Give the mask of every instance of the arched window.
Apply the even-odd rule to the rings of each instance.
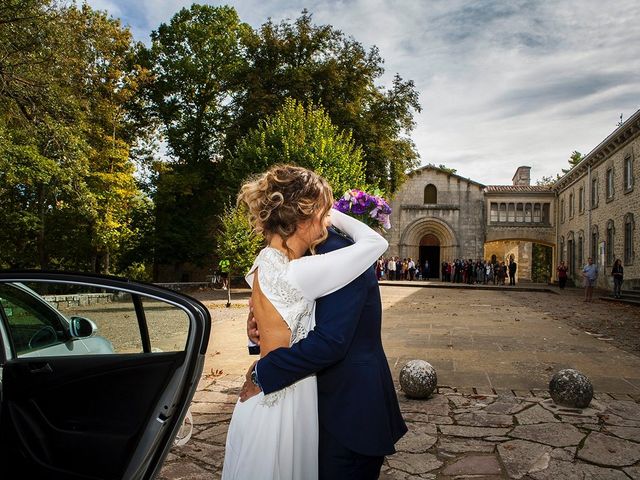
[[[531,223],[532,221],[532,204],[530,203],[526,203],[525,206],[525,222],[527,223]]]
[[[506,203],[500,203],[499,208],[499,222],[505,222],[507,217],[506,216]]]
[[[584,236],[583,231],[579,231],[578,235],[577,248],[577,264],[578,268],[582,268],[585,263],[586,263],[584,259]]]
[[[425,187],[424,192],[424,204],[437,204],[437,189],[434,184],[430,184]]]
[[[598,226],[593,224],[591,231],[591,256],[596,264],[599,262],[598,257],[599,259],[598,251],[599,235]]]
[[[634,251],[633,245],[634,229],[635,228],[634,217],[632,213],[627,213],[624,218],[625,229],[624,236],[624,261],[625,265],[629,265],[633,263]]]
[[[536,223],[541,223],[541,205],[540,203],[536,203],[534,204],[533,213],[533,222]]]
[[[564,236],[561,236],[560,239],[560,244],[559,253],[560,261],[564,261],[565,259],[565,241]]]
[[[507,222],[515,222],[515,204],[510,202],[507,206]]]
[[[574,216],[574,196],[572,192],[569,196],[569,216],[570,218]]]
[[[574,235],[573,231],[570,231],[567,236],[567,264],[569,271],[570,276],[574,278],[576,270],[575,263],[575,244]]]
[[[606,236],[606,257],[607,265],[612,265],[614,257],[614,241],[615,229],[613,220],[609,220],[607,223]]]
[[[491,202],[490,207],[490,222],[493,223],[497,223],[498,221],[498,204],[494,202]]]
[[[518,222],[522,223],[524,220],[524,207],[522,203],[517,203],[516,208],[516,222]]]

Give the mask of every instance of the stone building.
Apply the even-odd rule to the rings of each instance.
[[[550,186],[530,186],[530,167],[524,166],[518,168],[510,185],[484,185],[431,165],[414,170],[392,201],[392,228],[387,235],[390,245],[387,255],[411,258],[434,265],[459,258],[507,260],[512,257],[518,264],[518,280],[530,279],[534,262],[532,254],[535,245],[550,249],[546,269],[549,281],[556,278],[555,266],[563,259],[568,265],[570,277],[575,283],[580,283],[582,266],[591,255],[600,267],[599,287],[607,288],[611,285],[610,270],[615,258],[621,258],[625,267],[625,288],[640,281],[640,260],[635,259],[638,243],[635,221],[640,207],[640,188],[634,186],[638,163],[635,158],[640,148],[640,109],[595,148],[576,166]],[[430,268],[431,275],[437,278],[440,269]]]
[[[427,258],[431,266],[438,265],[445,259],[482,257],[484,244],[484,185],[432,166],[426,166],[413,171],[391,203],[392,212],[391,221],[392,227],[389,233],[390,255],[419,259],[422,266]],[[439,269],[431,268],[431,274],[437,274]]]
[[[640,153],[640,109],[582,159],[582,161],[556,182],[553,187],[557,197],[557,211],[556,258],[567,263],[571,277],[580,282],[581,267],[591,256],[599,267],[598,287],[609,288],[612,284],[611,269],[615,259],[621,259],[624,269],[625,283],[623,287],[640,286],[640,259],[635,257],[639,244],[635,222],[638,218],[640,206],[640,186],[634,186],[639,167],[637,158]]]
[[[514,177],[512,186],[486,186],[434,166],[427,166],[413,171],[392,202],[392,227],[388,236],[390,247],[388,255],[413,258],[424,264],[428,259],[430,266],[440,265],[444,261],[450,262],[456,259],[490,259],[494,257],[499,261],[507,261],[512,257],[518,264],[518,279],[531,279],[531,252],[533,242],[553,247],[555,235],[553,219],[555,193],[548,187],[530,186],[530,167],[519,167]],[[440,268],[430,268],[430,277],[438,277]]]

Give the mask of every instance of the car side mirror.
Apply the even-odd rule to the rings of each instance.
[[[98,329],[94,322],[88,319],[83,317],[74,316],[70,318],[70,332],[73,337],[80,338],[84,338],[92,336],[96,333]]]

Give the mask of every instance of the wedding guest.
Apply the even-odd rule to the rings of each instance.
[[[620,259],[616,259],[613,266],[611,274],[613,277],[614,284],[614,288],[613,292],[615,298],[621,298],[621,286],[623,282],[623,267],[621,263]]]
[[[557,274],[558,278],[559,286],[560,289],[564,289],[566,285],[567,279],[567,272],[568,268],[562,260],[557,268]]]
[[[584,279],[585,295],[584,302],[592,302],[592,298],[593,290],[597,282],[598,272],[598,267],[593,263],[593,259],[589,256],[587,265],[583,266],[582,274]]]

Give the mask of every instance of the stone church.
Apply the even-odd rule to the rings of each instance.
[[[640,188],[634,189],[636,173],[640,168],[634,157],[640,153],[640,110],[638,110],[567,173],[550,186],[533,186],[530,180],[530,167],[522,166],[517,169],[510,185],[485,185],[434,166],[426,166],[414,170],[392,200],[392,227],[386,235],[390,245],[386,256],[410,257],[424,265],[427,259],[432,266],[457,259],[491,259],[494,255],[499,262],[513,257],[518,264],[517,280],[531,280],[533,244],[550,248],[547,270],[551,281],[556,279],[556,267],[562,259],[569,267],[570,279],[580,285],[582,268],[590,255],[600,268],[598,287],[607,288],[611,285],[610,271],[615,259],[620,258],[625,268],[625,287],[640,284],[640,259],[635,256],[640,243],[635,223],[640,205]],[[439,278],[440,268],[430,268],[430,277]]]

